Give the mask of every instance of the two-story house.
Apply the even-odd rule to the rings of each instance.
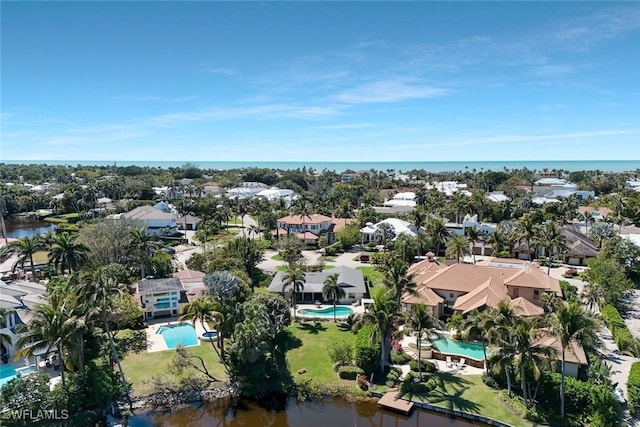
[[[136,297],[144,313],[145,319],[151,319],[161,317],[166,317],[177,316],[180,303],[185,302],[184,289],[180,279],[178,278],[162,278],[160,279],[144,279],[136,283]]]
[[[145,226],[148,234],[157,235],[171,235],[177,232],[177,228],[176,215],[171,212],[164,212],[151,206],[146,205],[144,206],[140,206],[128,212],[121,214],[121,217],[139,221]]]
[[[318,239],[321,235],[326,234],[328,243],[333,243],[336,238],[334,233],[350,221],[343,219],[333,218],[319,214],[311,214],[309,215],[288,215],[277,220],[277,229],[273,232],[276,236],[293,235],[308,245],[316,245]]]

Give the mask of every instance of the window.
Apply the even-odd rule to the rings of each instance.
[[[539,298],[539,292],[538,290],[534,290],[533,292],[533,296],[534,300],[538,300]]]
[[[519,296],[519,288],[514,288],[513,294],[514,298],[518,298]]]
[[[454,298],[454,294],[452,293],[450,293],[449,296],[450,299],[453,299]]]
[[[351,299],[355,299],[355,293],[348,293],[348,298]]]

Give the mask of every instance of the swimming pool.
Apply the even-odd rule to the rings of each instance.
[[[192,324],[185,323],[180,324],[176,324],[164,325],[159,328],[156,333],[162,335],[163,338],[169,349],[174,349],[181,345],[184,346],[189,346],[198,345],[198,340],[195,329]]]
[[[304,317],[319,318],[334,318],[334,307],[327,307],[322,309],[300,309],[298,312],[299,315]],[[335,316],[341,318],[346,317],[354,312],[350,307],[342,306],[337,306],[335,309]]]
[[[17,371],[10,365],[0,365],[0,387],[7,383],[17,376]]]
[[[10,365],[0,365],[0,388],[7,383],[19,375],[25,375],[36,372],[36,368],[35,365],[31,365],[16,369]]]
[[[480,361],[484,360],[483,344],[454,340],[448,337],[444,337],[433,340],[434,345],[440,353],[447,355],[460,356]]]

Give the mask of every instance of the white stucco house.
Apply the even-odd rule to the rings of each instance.
[[[415,227],[409,222],[396,218],[388,218],[375,224],[371,223],[366,223],[365,227],[361,228],[360,231],[364,243],[377,241],[382,225],[385,224],[389,225],[394,231],[394,237],[390,240],[394,240],[400,235],[404,234],[414,238],[417,237],[417,232]]]
[[[176,215],[171,212],[164,212],[151,206],[144,205],[136,208],[128,212],[114,216],[116,219],[120,217],[126,218],[139,221],[145,226],[148,234],[157,235],[161,235],[165,234],[170,235],[177,232],[177,228]]]

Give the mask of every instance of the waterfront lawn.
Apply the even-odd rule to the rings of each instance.
[[[373,298],[384,291],[386,288],[382,285],[382,281],[384,277],[384,275],[374,267],[370,266],[361,266],[356,268],[363,272],[365,279],[368,279],[369,284],[369,294],[370,298]]]
[[[514,426],[529,427],[533,425],[512,412],[500,401],[499,396],[500,392],[485,385],[482,381],[481,375],[453,375],[449,373],[440,372],[433,374],[433,380],[436,387],[426,394],[406,395],[405,398],[411,398],[417,401],[421,400],[436,405],[482,415],[487,416]]]
[[[168,368],[176,350],[165,350],[167,351],[152,352],[128,353],[122,360],[122,366],[126,377],[129,382],[133,384],[132,389],[133,395],[145,395],[153,392],[152,378],[157,375],[161,375],[167,379],[173,377]],[[209,344],[202,343],[201,345],[186,348],[194,356],[200,356],[205,362],[207,368],[213,376],[222,380],[226,380],[224,369],[216,354]]]
[[[288,329],[294,338],[290,341],[287,357],[291,373],[296,381],[311,380],[317,384],[333,386],[351,386],[355,390],[354,381],[342,380],[332,368],[332,363],[327,350],[332,342],[346,341],[355,344],[355,334],[339,329],[335,323],[331,322],[322,323],[310,322],[293,323]],[[305,374],[297,374],[300,369],[306,370]]]

